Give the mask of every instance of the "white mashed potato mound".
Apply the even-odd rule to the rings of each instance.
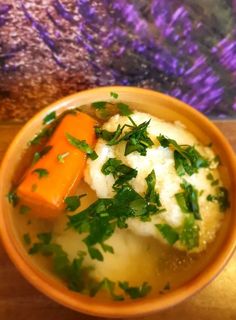
[[[122,142],[117,145],[109,146],[102,138],[98,139],[95,150],[98,155],[96,161],[88,160],[85,175],[85,180],[95,191],[99,198],[109,198],[114,196],[114,191],[112,187],[115,181],[112,175],[104,175],[101,171],[103,164],[110,158],[115,158],[120,160],[126,165],[137,170],[138,172],[137,176],[130,181],[131,186],[141,195],[145,194],[147,187],[145,179],[152,170],[155,170],[156,180],[155,190],[159,193],[162,206],[167,210],[153,216],[151,222],[143,222],[138,219],[134,218],[128,220],[129,229],[135,233],[144,236],[152,236],[165,243],[166,241],[156,227],[155,224],[167,224],[173,228],[181,228],[184,222],[185,214],[181,210],[175,199],[175,194],[182,191],[180,185],[183,181],[183,177],[178,176],[176,172],[173,153],[171,149],[160,146],[156,137],[161,134],[169,138],[173,139],[179,144],[194,145],[201,155],[211,160],[215,156],[212,150],[208,147],[203,146],[181,123],[177,122],[173,123],[167,122],[145,113],[138,112],[134,112],[132,118],[137,125],[142,123],[151,119],[147,131],[154,144],[150,149],[148,147],[146,156],[142,156],[138,152],[134,152],[126,156],[124,154],[125,146],[125,142]],[[192,185],[199,191],[202,191],[199,196],[199,207],[202,220],[195,220],[200,228],[199,237],[199,246],[193,249],[196,253],[205,249],[207,244],[215,238],[216,233],[220,226],[224,215],[219,210],[218,203],[206,201],[206,197],[210,194],[215,194],[215,186],[211,186],[211,182],[206,177],[208,173],[212,173],[215,179],[219,179],[219,185],[222,185],[217,169],[211,170],[208,168],[200,168],[199,171],[191,176],[184,174],[184,179]],[[110,131],[115,131],[118,125],[131,124],[127,116],[116,115],[112,117],[103,125],[103,129]],[[178,240],[173,246],[179,249],[187,250]]]

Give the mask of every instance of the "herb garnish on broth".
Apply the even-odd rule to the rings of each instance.
[[[217,194],[215,195],[208,195],[206,199],[211,202],[218,202],[221,213],[222,212],[226,211],[230,206],[230,203],[228,197],[229,197],[227,189],[221,186],[217,188]]]
[[[64,201],[66,205],[66,210],[69,211],[75,211],[81,204],[80,199],[85,196],[87,195],[85,194],[81,194],[83,195],[78,195],[70,196],[66,197]]]

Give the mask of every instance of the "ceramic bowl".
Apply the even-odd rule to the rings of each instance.
[[[105,87],[85,91],[74,94],[57,101],[37,114],[29,121],[25,125],[17,135],[10,145],[2,162],[0,176],[0,230],[3,243],[8,254],[17,268],[32,285],[49,297],[61,304],[77,311],[97,316],[112,317],[119,317],[138,316],[155,312],[168,308],[188,298],[208,284],[222,269],[232,254],[236,241],[236,197],[231,195],[236,194],[236,166],[235,155],[227,140],[212,122],[196,110],[182,102],[171,97],[154,91],[130,87]],[[215,150],[220,156],[224,169],[224,179],[229,188],[231,196],[231,208],[226,218],[225,229],[221,236],[220,243],[210,263],[196,276],[192,280],[175,290],[171,291],[167,294],[133,301],[121,302],[104,302],[70,291],[58,281],[37,268],[33,263],[31,258],[27,253],[17,235],[13,221],[13,211],[6,198],[16,168],[30,138],[39,131],[42,125],[42,119],[50,112],[54,111],[58,114],[69,108],[90,103],[94,101],[109,100],[111,91],[119,93],[119,100],[127,102],[137,109],[154,115],[169,121],[181,121],[203,143],[211,141]]]

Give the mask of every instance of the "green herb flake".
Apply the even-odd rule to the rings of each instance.
[[[83,252],[79,252],[77,257],[70,262],[67,254],[60,245],[51,242],[52,239],[50,233],[43,233],[38,235],[39,242],[34,243],[32,247],[29,250],[29,254],[41,254],[45,256],[51,257],[53,271],[64,281],[66,281],[69,289],[78,292],[86,292],[86,283],[92,283],[95,281],[90,275],[90,271],[93,269],[89,266],[84,266],[83,264],[85,253]]]
[[[45,232],[37,234],[37,238],[44,244],[49,244],[51,242],[52,238],[52,233],[50,232]]]
[[[43,122],[44,126],[46,124],[50,124],[52,122],[56,119],[56,112],[54,111],[50,113],[44,117]]]
[[[201,218],[198,201],[198,193],[196,189],[190,184],[186,181],[184,180],[181,186],[184,191],[176,194],[175,195],[176,200],[182,212],[187,213],[193,213],[195,219],[200,220],[201,220]]]
[[[230,207],[229,196],[228,190],[224,187],[218,187],[216,195],[208,195],[206,199],[211,202],[218,202],[220,211],[223,212],[227,210]]]
[[[114,99],[118,99],[119,95],[118,94],[114,92],[110,92],[110,96],[114,98]]]
[[[74,146],[78,149],[87,154],[87,156],[93,160],[97,159],[98,157],[98,156],[94,150],[87,144],[85,140],[80,140],[74,137],[68,133],[66,133],[66,137],[69,143]]]
[[[212,168],[217,168],[220,164],[221,166],[221,162],[222,163],[219,155],[217,155],[211,160],[210,164]]]
[[[23,236],[23,240],[24,242],[27,246],[31,244],[31,238],[29,234],[30,233],[25,233]]]
[[[93,297],[102,289],[106,289],[112,298],[112,299],[116,301],[120,301],[124,300],[124,297],[121,295],[119,295],[115,294],[115,286],[116,286],[115,282],[112,281],[107,278],[104,278],[103,280],[93,286],[90,290],[90,296]]]
[[[108,252],[114,254],[114,250],[113,247],[104,243],[101,243],[102,248],[104,252]]]
[[[147,185],[147,190],[145,196],[145,198],[148,202],[156,204],[158,207],[162,207],[161,206],[160,198],[158,192],[157,194],[155,190],[156,182],[156,175],[154,169],[153,169],[149,175],[145,178]]]
[[[25,205],[21,205],[19,209],[19,213],[22,215],[24,215],[30,212],[31,208]]]
[[[119,286],[131,299],[135,299],[144,297],[151,291],[151,287],[147,282],[143,282],[139,287],[133,287],[128,285],[130,284],[126,281],[122,282],[119,282]]]
[[[140,195],[129,185],[127,183],[121,187],[116,189],[116,195],[112,198],[98,199],[87,208],[72,216],[68,216],[69,221],[68,223],[68,227],[72,228],[81,234],[86,232],[86,236],[83,240],[87,247],[91,256],[96,259],[101,259],[101,255],[96,251],[90,249],[97,245],[101,245],[101,248],[106,251],[107,247],[104,248],[104,243],[114,232],[116,228],[128,228],[127,219],[136,217],[142,221],[148,221],[152,215],[158,213],[157,209],[150,207],[146,200]]]
[[[200,190],[199,192],[199,196],[202,196],[204,192],[204,190]]]
[[[213,173],[208,173],[206,177],[208,180],[213,180],[214,178],[212,174]]]
[[[219,180],[217,179],[211,182],[211,186],[217,186],[219,184]]]
[[[32,171],[32,173],[34,173],[38,174],[39,179],[44,178],[42,177],[47,177],[49,173],[47,169],[42,168],[38,168]]]
[[[46,146],[40,151],[35,152],[33,158],[32,164],[34,164],[43,156],[49,152],[52,148],[52,146],[48,145]]]
[[[166,224],[157,224],[156,226],[159,231],[165,240],[171,245],[172,245],[177,241],[179,240],[179,235],[177,231],[170,226]]]
[[[64,158],[65,159],[67,156],[68,158],[69,152],[63,152],[65,153],[58,154],[57,157],[58,162],[63,163],[65,162]]]
[[[194,249],[192,248],[198,247],[199,243],[199,228],[197,224],[195,222],[194,216],[191,214],[187,214],[185,217],[184,224],[182,229],[179,235],[179,239],[182,244],[189,250]]]
[[[19,202],[19,198],[16,192],[17,191],[11,191],[7,194],[8,202],[14,207],[16,207]]]
[[[99,261],[103,261],[103,259],[104,259],[102,254],[97,248],[90,246],[88,246],[88,251],[90,255],[91,258],[94,259],[98,260]]]
[[[100,110],[105,109],[107,102],[105,101],[96,101],[98,102],[94,102],[91,104],[93,108],[98,109],[96,110]]]
[[[182,176],[186,174],[191,175],[198,172],[199,169],[209,167],[210,164],[208,160],[206,159],[198,152],[194,146],[184,145],[180,145],[174,140],[164,136],[160,134],[157,138],[161,146],[165,148],[170,147],[174,150],[174,154],[175,166],[176,171],[179,176]]]
[[[85,194],[81,194],[83,195],[77,195],[66,197],[64,201],[66,205],[66,210],[69,211],[75,211],[81,204],[80,199],[85,196],[87,195]]]
[[[104,175],[107,175],[112,174],[113,176],[116,180],[113,186],[114,190],[115,189],[119,187],[128,181],[136,177],[137,175],[137,170],[134,169],[129,167],[124,164],[119,160],[115,158],[109,158],[103,165],[101,170]]]
[[[120,102],[118,104],[117,102],[117,107],[119,111],[119,113],[123,116],[131,116],[129,115],[133,114],[133,112],[127,104]]]
[[[49,138],[52,134],[55,128],[53,127],[47,127],[43,129],[40,132],[35,135],[33,139],[29,141],[29,145],[39,145],[42,141],[44,139]]]

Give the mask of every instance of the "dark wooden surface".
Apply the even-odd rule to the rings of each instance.
[[[0,246],[0,320],[24,320],[28,319],[37,320],[91,320],[96,318],[81,314],[65,308],[52,301],[40,293],[35,289],[24,279],[13,265],[9,259],[1,245]],[[207,287],[190,299],[166,311],[150,316],[140,318],[140,319],[161,320],[186,320],[236,320],[236,254],[234,254],[224,271]],[[15,124],[0,124],[0,159],[1,159],[7,147],[22,125]],[[221,129],[236,151],[236,119],[229,121],[215,121],[216,125]]]

